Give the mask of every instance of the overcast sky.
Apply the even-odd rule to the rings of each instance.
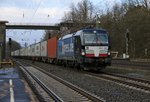
[[[0,20],[6,20],[10,22],[8,23],[47,23],[52,24],[59,23],[61,20],[64,14],[68,12],[70,9],[71,2],[72,3],[76,4],[81,1],[83,0],[0,0]],[[10,37],[15,40],[22,44],[26,42],[29,44],[40,41],[43,35],[43,31],[23,31],[25,30],[20,31],[16,30],[7,30],[7,39]],[[116,3],[121,3],[121,0],[90,0],[93,4],[99,7],[101,7],[101,9],[105,9],[107,4],[108,8]]]

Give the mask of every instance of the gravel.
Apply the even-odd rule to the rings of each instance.
[[[123,66],[122,67],[116,66],[110,66],[112,67],[108,67],[102,70],[102,71],[107,72],[119,74],[124,75],[135,78],[139,78],[147,80],[150,80],[150,70],[141,70],[130,67],[131,68]]]
[[[60,77],[65,80],[82,88],[87,91],[91,92],[91,93],[96,95],[102,98],[108,102],[150,102],[150,93],[146,93],[136,90],[131,89],[120,85],[112,82],[110,81],[102,80],[91,76],[87,74],[83,73],[82,72],[72,68],[67,68],[60,66],[56,66],[49,64],[42,63],[38,62],[35,62],[34,64],[49,71],[51,73]],[[27,61],[30,62],[32,61]]]

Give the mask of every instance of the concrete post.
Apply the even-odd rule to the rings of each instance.
[[[126,29],[125,37],[126,45],[126,58],[129,58],[129,31],[130,30]]]
[[[0,54],[1,57],[0,62],[4,59],[6,55],[5,51],[6,47],[6,23],[8,23],[8,21],[0,21],[0,41],[1,47],[0,45],[1,49],[0,47],[1,52],[0,50],[1,54],[0,52],[1,56]]]

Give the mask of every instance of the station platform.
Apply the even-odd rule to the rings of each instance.
[[[38,102],[38,99],[37,101],[36,97],[26,82],[22,77],[20,73],[17,68],[11,67],[8,67],[4,68],[0,68],[0,102]]]

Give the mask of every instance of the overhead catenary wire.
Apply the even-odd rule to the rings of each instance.
[[[34,12],[30,20],[28,21],[31,22],[39,8],[41,4],[42,0],[40,0],[37,7]],[[32,31],[31,29],[29,33],[31,36]]]
[[[26,40],[24,38],[28,37],[23,35],[26,35],[27,32],[32,32],[30,31],[24,31],[20,34],[25,37],[21,38],[20,37],[20,41],[18,41],[23,43],[23,42],[27,43],[26,42],[24,42],[29,40],[29,38]],[[26,10],[23,10],[22,13],[22,18],[20,22],[22,23],[25,22],[25,18],[27,17],[26,12]],[[28,3],[27,8],[30,8],[32,6],[31,3]],[[30,2],[30,1],[31,0],[27,1]],[[23,45],[22,43],[21,45]]]
[[[32,15],[30,20],[28,21],[31,22],[39,8],[41,4],[42,0],[40,0],[37,7],[34,12],[33,15]]]

